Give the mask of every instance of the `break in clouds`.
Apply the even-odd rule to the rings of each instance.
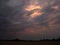
[[[29,39],[27,40],[34,39],[35,40],[45,38],[50,38],[48,39],[56,38],[60,37],[60,0],[0,0],[0,39],[12,39],[16,38],[23,39]]]

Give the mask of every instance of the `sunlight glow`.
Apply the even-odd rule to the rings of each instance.
[[[30,5],[26,8],[24,9],[27,11],[31,11],[37,9],[42,9],[42,7],[38,5]]]
[[[43,12],[41,12],[38,10],[36,11],[34,11],[34,13],[30,15],[32,18],[39,16],[43,14]]]

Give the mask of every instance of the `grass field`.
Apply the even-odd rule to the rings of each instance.
[[[60,41],[46,41],[34,42],[27,42],[15,41],[0,41],[0,45],[60,45]]]

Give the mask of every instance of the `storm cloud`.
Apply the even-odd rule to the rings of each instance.
[[[23,39],[29,39],[27,40],[32,39],[36,40],[34,39],[38,40],[37,39],[47,38],[51,39],[52,38],[56,38],[60,37],[60,8],[59,10],[60,6],[60,0],[48,0],[50,1],[46,0],[0,0],[0,39],[12,39],[16,38]]]

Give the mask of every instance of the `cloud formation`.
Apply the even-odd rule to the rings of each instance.
[[[1,38],[0,39],[13,39],[14,38],[25,39],[29,38],[27,39],[37,39],[48,38],[52,39],[50,38],[56,38],[60,37],[59,35],[60,33],[60,8],[59,10],[60,6],[60,0],[48,0],[50,1],[46,0],[1,0],[0,3],[1,1],[0,6],[1,6],[0,9],[0,36]]]

